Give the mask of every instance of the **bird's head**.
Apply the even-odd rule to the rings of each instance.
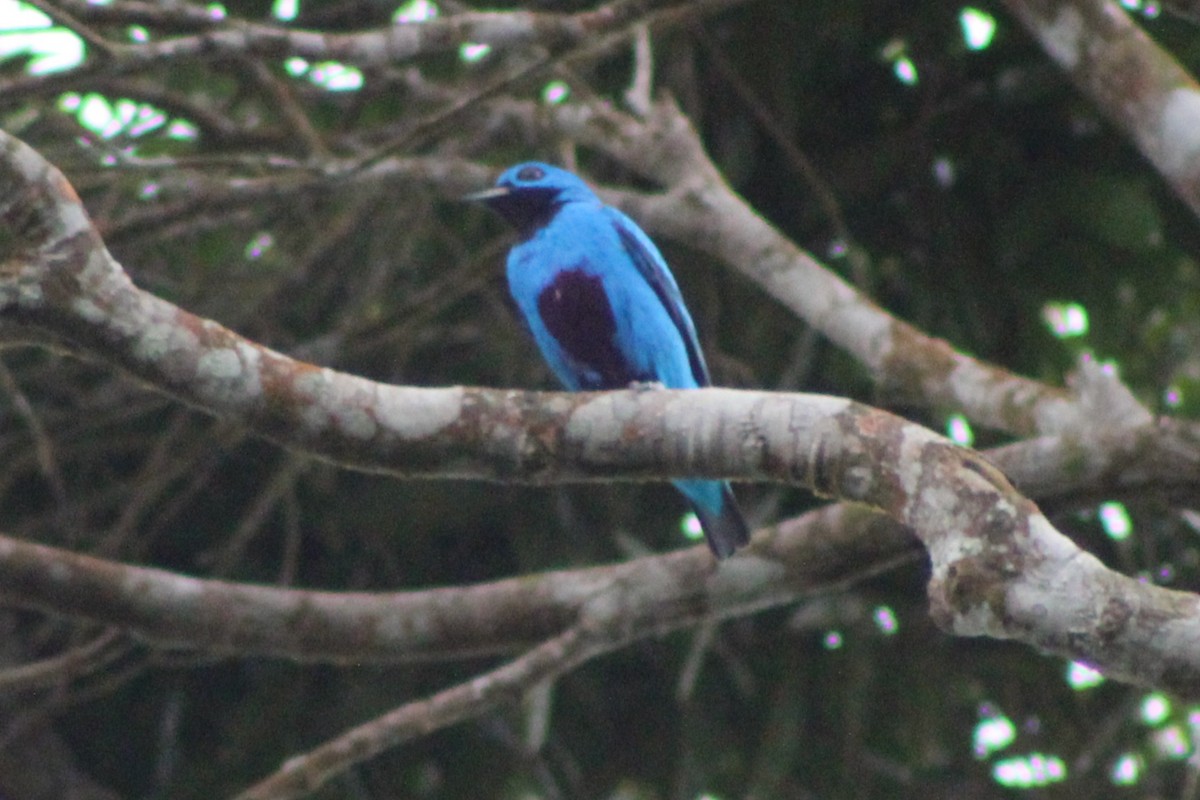
[[[511,167],[500,175],[494,188],[470,195],[463,199],[485,202],[524,235],[548,222],[562,205],[570,202],[596,200],[595,195],[583,180],[566,170],[538,162],[527,162]]]

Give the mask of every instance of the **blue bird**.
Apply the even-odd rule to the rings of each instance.
[[[602,202],[580,178],[563,169],[532,161],[511,167],[500,176],[495,187],[468,197],[484,202],[515,227],[520,238],[506,259],[509,290],[546,362],[563,385],[570,391],[611,390],[652,382],[679,389],[710,386],[710,379],[694,326],[672,274],[654,243],[629,217]],[[673,485],[688,499],[702,526],[708,545],[719,560],[749,542],[749,531],[727,481],[679,480]]]

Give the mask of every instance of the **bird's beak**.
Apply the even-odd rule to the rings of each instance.
[[[486,202],[510,195],[512,190],[506,187],[497,187],[473,193],[463,196],[460,200],[471,202]]]

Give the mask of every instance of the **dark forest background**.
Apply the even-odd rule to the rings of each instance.
[[[1157,412],[1193,417],[1200,408],[1200,227],[1195,216],[1095,103],[1072,83],[1000,3],[757,0],[680,3],[650,28],[654,96],[670,95],[693,123],[722,175],[763,217],[894,315],[978,358],[1058,386],[1083,352],[1114,363],[1139,399]],[[501,265],[512,234],[483,209],[456,201],[461,185],[437,180],[439,164],[466,159],[494,170],[528,158],[570,164],[594,184],[654,188],[627,165],[559,134],[511,125],[493,99],[560,105],[606,102],[623,109],[636,64],[629,36],[597,52],[558,44],[497,47],[478,60],[452,48],[385,65],[309,59],[286,53],[163,58],[147,66],[110,69],[93,43],[82,66],[41,74],[38,58],[12,44],[31,30],[0,34],[13,54],[0,63],[0,127],[35,147],[73,181],[113,253],[141,287],[295,357],[394,384],[555,388],[508,304]],[[1195,798],[1200,705],[1104,680],[1022,645],[948,637],[926,615],[924,563],[919,560],[831,594],[719,625],[642,641],[584,666],[521,705],[430,734],[356,768],[313,795],[324,798],[932,798],[1009,796]],[[280,448],[147,389],[109,368],[30,347],[0,352],[0,529],[12,536],[194,575],[340,591],[447,587],[685,547],[684,508],[669,487],[652,484],[522,487],[455,481],[402,482],[338,469]],[[480,672],[494,659],[396,666],[317,665],[158,649],[118,637],[86,673],[37,690],[8,691],[0,706],[0,787],[29,785],[22,772],[58,772],[80,797],[205,798],[228,796],[343,729]],[[966,428],[954,411],[888,397],[858,363],[732,269],[680,241],[656,236],[687,297],[718,385],[853,396],[983,448],[1007,441],[1002,432]],[[1081,495],[1044,506],[1058,526],[1115,569],[1180,588],[1200,580],[1198,522],[1184,497]],[[193,34],[215,6],[39,3],[59,29],[72,23],[121,46]],[[336,33],[388,27],[399,6],[371,0],[300,2],[294,17],[286,6],[234,0],[223,5],[225,20]],[[15,609],[0,614],[0,658],[12,668],[94,643],[99,629]],[[318,164],[361,156],[377,148],[428,167],[367,183],[292,179],[271,163]],[[1138,6],[1126,12],[1190,72],[1200,68],[1200,27],[1186,16]],[[803,491],[744,484],[737,491],[756,525],[798,514],[819,502]],[[561,15],[597,8],[593,2],[499,4]],[[447,109],[539,58],[549,60],[448,114]],[[437,6],[440,17],[484,7],[457,1]],[[13,788],[4,797],[54,797]]]

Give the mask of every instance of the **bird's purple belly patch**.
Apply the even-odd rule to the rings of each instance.
[[[539,313],[546,327],[572,362],[593,374],[582,376],[582,389],[608,389],[623,388],[639,377],[634,376],[615,343],[616,324],[612,308],[600,277],[578,268],[561,271],[538,296],[537,303]]]

